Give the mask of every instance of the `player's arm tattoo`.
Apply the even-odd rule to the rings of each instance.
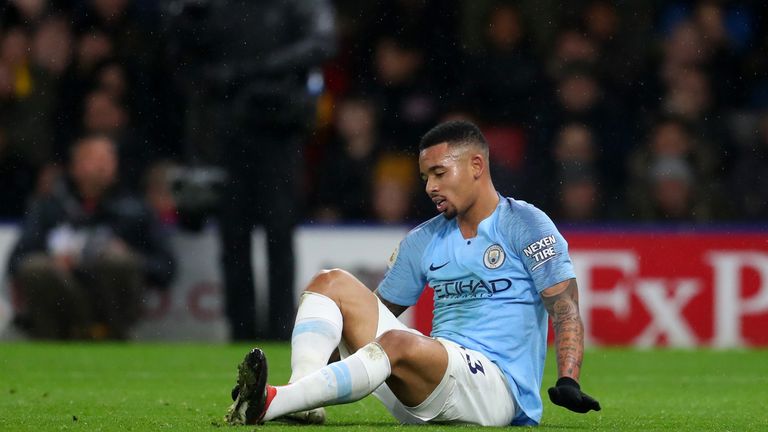
[[[545,306],[553,321],[555,340],[555,348],[557,355],[558,377],[571,377],[578,381],[583,357],[584,343],[584,330],[578,307],[578,288],[575,278],[562,282],[547,289],[542,292],[542,298]]]
[[[398,317],[409,307],[405,306],[401,306],[390,302],[384,299],[379,295],[378,290],[374,291],[374,293],[387,308],[392,312],[395,317]]]

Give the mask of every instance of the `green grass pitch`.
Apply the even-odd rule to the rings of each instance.
[[[303,427],[272,423],[264,426],[231,428],[223,424],[222,419],[229,402],[229,391],[234,381],[237,365],[249,347],[242,345],[0,343],[0,431],[140,431],[149,430],[214,431],[289,430]],[[581,415],[553,406],[546,397],[541,431],[587,430],[758,431],[768,430],[768,351],[647,350],[591,349],[585,355],[583,385],[585,390],[600,400],[603,411]],[[369,397],[357,403],[328,408],[329,422],[323,427],[302,426],[314,430],[438,430],[467,430],[480,428],[448,426],[398,426],[374,399]],[[271,382],[280,384],[287,380],[289,372],[289,348],[287,344],[264,344],[270,363]],[[545,387],[554,382],[554,359],[550,354],[544,379]]]

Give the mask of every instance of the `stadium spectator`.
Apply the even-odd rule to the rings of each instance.
[[[85,135],[99,134],[108,136],[116,143],[120,162],[121,181],[135,193],[140,191],[141,181],[145,174],[145,170],[155,160],[157,148],[141,136],[139,128],[134,126],[128,108],[119,100],[112,96],[115,90],[103,88],[94,90],[85,95],[84,102],[82,132]]]
[[[600,184],[590,164],[583,165],[571,162],[563,165],[558,171],[556,196],[557,201],[551,214],[554,221],[575,223],[582,222],[594,222],[603,219],[605,212],[603,208],[602,197],[600,191]]]
[[[365,91],[375,97],[380,113],[380,130],[383,148],[389,151],[409,152],[407,143],[415,141],[435,120],[438,113],[438,101],[434,86],[426,72],[425,63],[427,55],[416,40],[403,37],[397,38],[386,36],[376,41],[374,58],[375,68],[375,79]],[[409,36],[415,39],[415,34]]]
[[[574,64],[586,65],[590,68],[594,68],[598,62],[600,55],[600,49],[595,42],[577,27],[571,26],[565,26],[557,32],[554,46],[548,54],[546,61],[546,72],[550,79],[556,80],[562,77],[563,73],[567,73],[568,66]]]
[[[121,101],[125,100],[129,92],[129,81],[125,67],[117,61],[110,61],[108,60],[97,67],[94,79],[96,89],[104,91],[115,101]]]
[[[734,196],[740,217],[746,220],[763,222],[768,219],[768,176],[765,172],[768,168],[768,110],[759,115],[756,126],[756,133],[747,145],[739,148],[739,154],[731,172],[730,184],[732,188],[728,190],[739,191]]]
[[[431,96],[446,100],[452,96],[452,90],[461,84],[455,80],[460,79],[460,70],[455,67],[456,59],[460,57],[458,23],[460,9],[457,0],[426,0],[422,1],[400,0],[392,1],[376,2],[374,7],[366,7],[362,12],[362,25],[358,34],[360,67],[358,75],[366,87],[379,74],[374,70],[379,67],[373,57],[379,56],[378,47],[382,40],[396,41],[400,45],[407,45],[407,50],[421,51],[420,68],[429,79]]]
[[[586,35],[593,41],[601,47],[601,51],[606,58],[618,54],[618,49],[615,44],[620,43],[619,39],[622,35],[620,31],[622,21],[616,6],[613,2],[605,0],[591,0],[583,7],[582,14],[582,19],[584,26]],[[610,55],[607,51],[611,51]]]
[[[21,114],[25,121],[31,123],[27,129],[33,131],[36,143],[28,151],[35,154],[35,161],[46,170],[51,169],[45,165],[63,160],[65,150],[59,141],[64,131],[76,128],[76,124],[64,124],[63,119],[72,118],[63,109],[62,100],[69,91],[65,86],[65,76],[73,62],[74,39],[67,18],[62,15],[52,15],[42,20],[37,27],[32,40],[31,59],[37,73],[35,96],[31,101],[29,108]]]
[[[707,51],[705,48],[702,35],[697,26],[692,21],[681,21],[671,29],[670,33],[662,42],[663,55],[661,67],[659,69],[662,79],[666,82],[674,77],[679,70],[692,67],[701,67],[705,65],[707,60]]]
[[[30,28],[34,27],[45,15],[50,9],[49,0],[8,0],[0,3],[0,27],[21,25]]]
[[[125,108],[116,100],[112,96],[107,90],[96,90],[87,94],[84,100],[83,130],[88,134],[100,134],[109,135],[115,137],[120,135],[123,131],[127,130],[129,122],[129,116]],[[135,173],[125,173],[129,175],[135,175]]]
[[[626,108],[633,108],[637,103],[639,95],[646,91],[642,86],[641,78],[647,61],[647,57],[652,48],[647,42],[653,37],[649,24],[652,19],[650,8],[619,8],[616,2],[608,0],[590,0],[583,6],[580,17],[584,35],[594,46],[598,56],[592,61],[598,74],[608,90],[623,100],[632,101]]]
[[[696,198],[704,201],[700,205],[713,211],[699,211],[698,220],[706,220],[717,217],[722,218],[728,211],[722,200],[721,194],[722,180],[719,175],[720,165],[716,152],[707,141],[698,139],[690,125],[685,119],[673,116],[661,117],[650,129],[647,142],[633,152],[629,158],[628,169],[632,179],[630,187],[636,191],[628,193],[630,208],[646,208],[643,218],[653,219],[655,213],[647,210],[652,194],[647,188],[655,183],[652,176],[654,163],[663,159],[683,160],[685,168],[676,167],[669,175],[679,181],[690,182],[695,189]],[[710,200],[713,205],[705,205]],[[689,173],[684,175],[684,171]]]
[[[671,30],[669,35],[663,42],[663,56],[657,70],[659,82],[658,92],[662,94],[656,111],[687,117],[702,138],[706,137],[726,149],[728,145],[722,122],[722,111],[732,106],[744,91],[740,84],[743,80],[735,75],[739,73],[738,62],[730,58],[731,54],[727,51],[713,47],[715,35],[709,34],[714,30],[702,30],[702,24],[691,20],[680,20]]]
[[[378,160],[373,173],[372,202],[373,216],[374,220],[386,224],[402,224],[411,219],[414,211],[412,204],[416,174],[410,157],[398,155],[390,154],[381,156]]]
[[[54,15],[47,18],[42,21],[37,28],[34,34],[32,44],[32,53],[33,61],[36,65],[45,70],[52,76],[59,79],[69,66],[72,59],[73,37],[69,26],[64,17],[58,15]]]
[[[532,205],[500,196],[492,184],[488,163],[488,146],[479,129],[470,122],[448,122],[429,130],[420,142],[419,168],[427,193],[439,214],[410,232],[390,258],[390,268],[374,293],[352,275],[340,269],[321,272],[309,283],[300,303],[293,334],[290,384],[279,387],[268,386],[266,358],[260,348],[249,351],[240,367],[232,404],[226,416],[228,424],[254,424],[287,416],[307,422],[319,423],[325,420],[323,406],[351,402],[373,393],[400,423],[457,423],[496,426],[539,424],[543,408],[540,391],[545,356],[548,313],[553,322],[558,381],[548,390],[551,402],[579,413],[601,409],[598,402],[581,391],[578,382],[583,354],[583,330],[578,308],[578,290],[566,243],[550,219]],[[427,285],[435,290],[435,310],[431,338],[404,326],[395,318],[416,302]],[[329,358],[337,346],[342,360],[328,365]]]
[[[20,26],[6,30],[0,49],[0,60],[9,75],[12,91],[6,103],[5,112],[0,121],[8,125],[8,139],[12,147],[34,165],[39,166],[51,159],[53,138],[52,121],[57,100],[56,83],[48,71],[36,63],[32,54],[32,39],[27,30]]]
[[[697,4],[693,13],[695,23],[702,36],[702,40],[708,56],[708,71],[712,79],[712,87],[714,95],[719,105],[731,107],[739,103],[743,96],[744,91],[737,51],[738,39],[749,38],[743,34],[738,36],[734,33],[729,33],[729,23],[725,21],[729,18],[738,18],[741,10],[727,18],[724,5],[714,1],[702,1]],[[748,28],[750,24],[743,19],[731,22],[740,24],[742,28]]]
[[[698,35],[695,45],[689,45],[688,50],[697,49],[701,62],[695,66],[702,67],[712,79],[712,88],[719,105],[730,107],[742,103],[745,93],[744,83],[748,81],[743,75],[742,64],[739,57],[752,42],[754,21],[755,18],[751,10],[752,5],[747,2],[724,2],[705,0],[694,2],[671,2],[663,6],[659,12],[661,31],[670,30],[674,33],[677,29],[687,27],[686,31],[695,31]]]
[[[155,5],[147,4],[140,8],[137,2],[126,0],[86,0],[78,3],[74,10],[73,23],[74,29],[78,34],[98,33],[107,38],[114,49],[114,53],[120,57],[125,66],[133,71],[144,80],[146,88],[136,89],[142,91],[154,90],[152,73],[157,72],[157,66],[159,62],[162,48],[162,36],[157,34],[157,29],[159,15]]]
[[[699,147],[705,147],[713,153],[719,166],[717,172],[712,174],[720,174],[719,168],[724,168],[731,163],[731,156],[733,152],[732,143],[728,136],[724,113],[714,99],[711,88],[711,81],[709,77],[703,70],[694,68],[687,68],[678,71],[668,84],[665,92],[660,99],[660,110],[662,114],[680,117],[686,121],[694,138],[699,142]]]
[[[489,11],[485,27],[486,31],[482,51],[469,57],[466,61],[462,76],[467,108],[486,123],[496,124],[518,125],[531,122],[534,112],[528,108],[543,91],[546,83],[537,60],[534,56],[519,9],[513,4],[506,2],[497,2]]]
[[[52,194],[38,197],[30,204],[24,220],[20,237],[10,259],[9,271],[25,302],[30,335],[39,338],[96,338],[125,339],[130,336],[129,330],[140,314],[142,294],[146,286],[167,287],[173,275],[173,262],[165,236],[152,213],[142,201],[117,190],[118,163],[115,145],[110,139],[102,136],[90,136],[77,141],[72,148],[67,176],[58,182]]]
[[[562,127],[575,122],[586,126],[591,132],[595,152],[593,166],[599,178],[603,179],[605,200],[608,207],[620,207],[626,175],[623,165],[614,162],[618,160],[624,160],[632,147],[634,137],[632,128],[633,120],[624,109],[620,102],[607,93],[590,66],[579,63],[571,63],[562,70],[557,84],[550,96],[553,100],[547,98],[540,109],[539,121],[535,124],[537,139],[529,148],[528,157],[528,167],[537,184],[548,184],[547,178],[552,174],[552,163],[553,147],[557,141],[557,135]]]
[[[5,129],[0,125],[0,186],[0,216],[0,220],[9,221],[21,218],[26,207],[28,198],[32,195],[35,185],[36,170],[26,159],[11,148],[5,134]]]
[[[97,30],[90,30],[75,36],[75,51],[73,60],[61,79],[60,93],[60,107],[57,114],[56,127],[57,134],[56,138],[57,160],[62,161],[68,152],[68,147],[82,132],[82,122],[85,96],[88,92],[92,90],[95,71],[100,64],[114,57],[116,53],[113,43],[105,33]]]
[[[662,117],[651,127],[647,143],[633,152],[630,158],[628,167],[632,177],[628,202],[632,216],[647,220],[661,220],[672,219],[694,221],[706,221],[719,220],[727,217],[731,210],[730,206],[724,200],[720,175],[720,162],[715,151],[704,141],[698,140],[686,120],[676,117]],[[672,202],[671,195],[679,195],[682,201],[675,206]],[[667,191],[663,190],[665,185],[671,188]]]
[[[330,143],[318,169],[316,196],[317,203],[313,214],[319,221],[332,222],[350,220],[370,220],[372,216],[371,211],[371,187],[372,177],[380,152],[380,147],[376,108],[372,101],[367,98],[359,96],[347,96],[340,101],[337,108],[335,123],[336,136]]]
[[[562,164],[569,162],[574,162],[586,165],[592,164],[596,161],[598,148],[597,150],[593,131],[587,126],[581,123],[575,122],[565,124],[558,132],[556,141],[553,150],[553,158],[557,163]]]
[[[645,220],[682,222],[700,220],[708,220],[712,215],[696,206],[697,194],[691,167],[686,160],[676,157],[661,157],[653,161],[646,174],[648,181],[646,193],[641,194],[639,199],[640,205],[637,209],[637,216]]]
[[[153,146],[166,157],[173,147],[161,140],[161,136],[169,134],[161,129],[169,129],[167,110],[172,110],[168,105],[168,84],[169,73],[163,57],[166,34],[160,31],[160,9],[161,1],[145,2],[126,0],[86,0],[78,2],[73,11],[73,27],[77,33],[97,32],[106,36],[113,48],[113,56],[122,67],[130,82],[135,83],[126,94],[123,100],[135,120],[132,127],[142,127],[142,134],[153,142]],[[103,62],[98,61],[96,67]]]
[[[554,165],[550,173],[555,180],[541,185],[538,191],[543,191],[554,202],[547,202],[543,203],[550,211],[554,220],[558,221],[579,222],[587,222],[600,220],[612,213],[605,208],[608,203],[602,197],[602,182],[595,167],[595,163],[597,159],[597,150],[593,131],[584,124],[576,122],[564,125],[558,133],[553,149],[553,155]]]
[[[746,45],[744,53],[739,57],[742,64],[742,71],[741,78],[743,78],[745,87],[745,98],[742,105],[736,108],[741,109],[754,110],[764,105],[768,98],[768,56],[763,55],[768,49],[768,18],[763,14],[759,14],[755,13],[751,19],[755,28],[755,34],[750,43]]]
[[[227,315],[232,340],[249,340],[259,338],[288,339],[291,333],[290,323],[294,315],[294,273],[293,230],[298,218],[297,190],[302,143],[313,117],[318,83],[310,79],[314,69],[335,52],[335,29],[333,9],[329,1],[272,0],[256,2],[188,2],[178,10],[174,25],[174,46],[184,74],[190,135],[200,135],[205,130],[212,136],[207,145],[215,149],[222,148],[221,161],[229,176],[219,208],[220,232]],[[257,320],[251,242],[253,229],[256,224],[263,225],[267,235],[269,295],[269,314],[264,320]]]

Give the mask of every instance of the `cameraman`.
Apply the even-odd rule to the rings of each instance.
[[[301,147],[314,113],[314,100],[310,78],[312,70],[334,54],[335,44],[333,11],[329,0],[180,0],[171,3],[171,57],[175,59],[186,102],[187,144],[197,158],[219,152],[218,158],[228,175],[218,207],[227,314],[233,341],[258,338],[289,339],[294,311],[294,269],[293,230],[296,219],[296,180],[299,175]],[[269,328],[257,328],[251,247],[252,230],[257,223],[264,226],[268,241],[269,283]]]

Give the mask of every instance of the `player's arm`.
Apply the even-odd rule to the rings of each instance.
[[[421,260],[425,249],[431,238],[432,231],[423,224],[410,232],[400,243],[389,258],[388,269],[374,293],[394,316],[398,317],[411,305],[416,304],[426,285],[426,276],[421,266]]]
[[[377,288],[374,293],[380,300],[392,313],[396,317],[398,317],[409,307],[405,306],[398,305],[387,300],[380,296]]]
[[[541,294],[546,309],[552,319],[555,338],[555,349],[557,354],[558,378],[569,377],[578,381],[583,357],[583,327],[578,308],[578,291],[576,279],[569,279],[544,290]]]
[[[601,410],[599,402],[581,391],[578,382],[580,374],[584,348],[584,332],[578,306],[578,289],[576,279],[572,278],[554,285],[542,291],[541,295],[546,309],[552,319],[555,339],[555,349],[557,356],[558,379],[556,385],[548,390],[552,402],[576,412],[585,413],[593,409],[597,411]]]

